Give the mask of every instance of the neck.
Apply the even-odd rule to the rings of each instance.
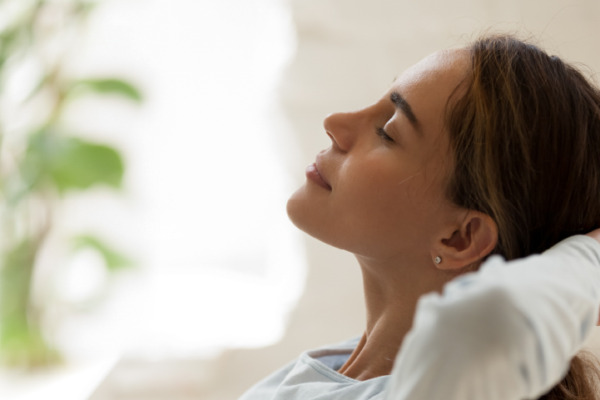
[[[346,363],[340,368],[339,372],[354,379],[363,380],[390,374],[397,353],[406,334],[411,328],[417,302],[423,294],[434,291],[440,291],[444,284],[454,277],[447,274],[431,265],[423,265],[411,264],[413,267],[405,267],[397,263],[384,263],[356,256],[362,269],[367,317],[366,329],[360,342]]]

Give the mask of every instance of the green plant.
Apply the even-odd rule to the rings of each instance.
[[[32,280],[41,249],[53,228],[59,223],[53,216],[65,197],[101,185],[117,189],[121,186],[124,169],[124,162],[118,150],[108,145],[89,141],[74,133],[64,120],[65,110],[84,97],[115,95],[136,103],[141,102],[141,95],[135,87],[126,81],[112,77],[71,79],[66,72],[65,63],[69,58],[69,52],[94,8],[93,2],[79,0],[0,0],[0,82],[0,194],[0,361],[11,366],[34,367],[56,362],[60,357],[46,337],[42,320],[43,310],[32,301]],[[99,238],[88,234],[79,234],[73,241],[75,249],[92,248],[103,257],[110,271],[128,265],[127,259]],[[33,71],[20,87],[14,90],[14,83],[22,78],[24,70]]]

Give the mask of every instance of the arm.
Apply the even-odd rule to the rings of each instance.
[[[588,236],[577,236],[565,240],[542,254],[508,262],[499,257],[491,257],[477,273],[467,274],[447,284],[442,295],[428,294],[419,301],[412,329],[406,336],[391,375],[386,400],[412,400],[416,399],[439,400],[520,400],[524,398],[537,398],[555,385],[566,372],[571,358],[576,354],[597,322],[600,300],[600,244]]]

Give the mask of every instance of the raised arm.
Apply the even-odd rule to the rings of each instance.
[[[577,353],[597,322],[600,300],[600,231],[595,231],[587,236],[576,236],[565,240],[542,254],[508,262],[499,257],[491,257],[478,272],[463,276],[447,284],[442,295],[432,294],[423,297],[419,302],[412,329],[406,337],[396,360],[385,400],[519,400],[538,397],[553,387],[566,373],[571,358]]]

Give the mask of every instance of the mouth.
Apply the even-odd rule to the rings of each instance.
[[[307,179],[328,190],[331,191],[332,189],[331,185],[323,178],[317,166],[317,163],[313,163],[307,167],[305,171]]]

